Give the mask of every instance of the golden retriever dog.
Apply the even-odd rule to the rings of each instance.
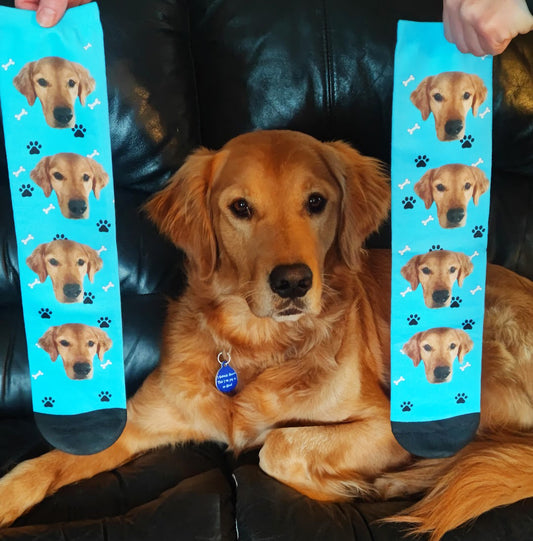
[[[112,341],[105,331],[97,327],[76,323],[69,323],[61,325],[50,327],[38,341],[38,346],[48,353],[53,363],[61,356],[66,375],[73,380],[87,380],[93,378],[93,361],[95,354],[102,362],[104,354],[112,347]]]
[[[421,284],[425,305],[429,308],[438,308],[450,306],[453,284],[457,281],[458,286],[462,287],[464,279],[473,272],[473,265],[469,257],[463,253],[445,250],[435,250],[412,257],[401,269],[401,274],[409,283],[413,292]]]
[[[466,332],[461,329],[441,327],[419,332],[412,336],[403,347],[403,351],[412,361],[416,368],[423,361],[427,381],[434,384],[452,381],[454,359],[458,359],[461,365],[464,361],[465,355],[472,350],[474,344]]]
[[[409,521],[417,531],[432,532],[432,539],[491,508],[533,495],[533,411],[530,398],[533,393],[533,283],[504,269],[494,268],[489,273],[483,373],[484,387],[479,437],[451,459],[417,460],[399,445],[391,432],[389,392],[390,251],[363,252],[362,242],[388,215],[390,197],[389,182],[376,160],[363,156],[344,142],[323,143],[303,133],[276,130],[255,132],[235,137],[218,151],[203,148],[194,152],[161,192],[154,196],[145,208],[163,233],[187,253],[188,288],[179,299],[170,301],[162,342],[160,363],[128,403],[128,419],[124,432],[110,448],[90,456],[75,456],[56,450],[17,466],[0,481],[0,524],[5,526],[59,487],[113,468],[150,449],[182,442],[213,440],[227,443],[234,452],[260,446],[260,467],[271,476],[310,497],[330,501],[354,497],[386,498],[424,491],[428,495],[395,521]],[[231,352],[231,365],[238,375],[238,385],[230,395],[218,391],[214,381],[220,352]]]
[[[46,197],[50,196],[53,190],[55,192],[62,215],[70,219],[85,219],[89,217],[89,196],[92,191],[96,199],[100,198],[101,190],[109,183],[109,176],[100,164],[91,158],[73,153],[64,152],[42,158],[30,173],[30,177],[43,191]]]
[[[430,114],[433,113],[437,138],[441,141],[452,141],[464,138],[467,112],[471,109],[473,116],[477,116],[478,110],[487,97],[487,89],[482,79],[477,75],[454,71],[456,72],[443,72],[437,75],[425,77],[411,94],[410,98],[412,102],[420,111],[424,121],[428,119]]]
[[[84,106],[88,95],[95,90],[96,83],[87,69],[80,64],[58,57],[46,57],[30,62],[24,65],[13,81],[15,88],[25,96],[29,105],[33,106],[38,97],[41,104],[46,122],[51,128],[72,128],[75,123],[75,114],[74,105],[76,98],[79,98],[81,105]]]
[[[41,283],[45,282],[46,278],[50,276],[55,296],[60,303],[73,303],[82,302],[84,295],[83,281],[86,275],[92,284],[95,275],[103,266],[103,262],[97,251],[87,245],[67,239],[60,239],[38,245],[26,260],[28,267],[37,274]]]
[[[448,164],[440,167],[428,170],[414,186],[414,191],[423,201],[427,210],[435,202],[437,209],[438,220],[441,228],[451,228],[462,227],[466,224],[467,214],[467,206],[470,200],[477,206],[481,195],[489,189],[489,182],[484,172],[477,167],[460,164]]]

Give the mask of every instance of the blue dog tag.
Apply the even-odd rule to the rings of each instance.
[[[228,360],[221,360],[222,352],[218,356],[218,361],[221,366],[217,373],[215,378],[215,382],[216,388],[220,391],[224,393],[229,393],[234,390],[237,385],[238,381],[237,374],[233,368],[229,366],[231,359],[228,353]]]

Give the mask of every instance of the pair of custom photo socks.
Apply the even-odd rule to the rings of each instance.
[[[35,12],[0,7],[0,91],[12,203],[14,216],[34,415],[40,432],[55,447],[74,454],[91,454],[106,448],[118,438],[126,422],[126,402],[124,382],[122,332],[107,94],[103,37],[97,4],[91,3],[68,10],[57,26],[47,29],[36,24]]]

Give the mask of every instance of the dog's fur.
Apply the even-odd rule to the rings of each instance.
[[[389,322],[390,254],[385,250],[364,254],[360,245],[388,214],[389,188],[376,160],[362,156],[343,142],[323,143],[301,133],[284,131],[256,132],[234,138],[219,151],[200,149],[191,156],[166,187],[147,204],[148,212],[163,233],[188,255],[189,288],[178,300],[170,301],[159,365],[128,404],[128,422],[122,435],[110,448],[92,456],[72,456],[56,450],[20,465],[0,481],[0,523],[5,525],[59,487],[113,468],[150,449],[175,442],[213,440],[225,442],[236,452],[260,445],[260,466],[265,472],[309,496],[321,500],[336,500],[354,496],[380,498],[424,491],[429,493],[417,506],[393,520],[414,523],[417,531],[433,531],[432,539],[491,508],[533,495],[533,438],[527,434],[533,425],[533,378],[532,355],[533,283],[501,268],[490,267],[488,275],[481,423],[477,439],[451,459],[415,461],[394,439],[389,421]],[[213,385],[220,351],[229,352],[240,381],[233,396],[222,394]]]
[[[453,374],[453,364],[456,357],[462,365],[465,356],[473,347],[473,342],[464,330],[445,327],[439,327],[415,333],[403,347],[404,353],[412,359],[415,368],[423,361],[427,382],[432,383],[443,383],[451,381]]]
[[[427,171],[414,186],[414,191],[424,202],[426,209],[429,209],[435,201],[439,223],[442,228],[451,228],[462,227],[466,224],[468,203],[472,198],[474,205],[478,205],[480,196],[488,190],[489,182],[483,171],[476,167],[459,164],[449,164]]]
[[[55,296],[60,303],[73,303],[82,302],[84,295],[83,279],[86,275],[92,283],[96,274],[103,266],[103,262],[97,251],[87,245],[67,239],[58,239],[47,243],[43,243],[37,246],[26,260],[27,266],[37,274],[41,283],[45,282],[46,278],[50,276]]]
[[[451,141],[464,138],[467,112],[471,109],[473,116],[477,116],[478,110],[487,97],[487,88],[479,76],[462,72],[443,72],[436,75],[425,77],[411,94],[410,98],[413,104],[420,110],[423,120],[427,120],[430,114],[433,113],[437,138],[441,141]]]
[[[50,128],[72,128],[75,124],[75,115],[74,104],[77,96],[84,107],[88,95],[95,90],[96,82],[87,69],[80,64],[58,57],[45,57],[38,60],[30,62],[24,65],[13,81],[15,88],[25,96],[29,105],[33,106],[38,97],[40,101],[45,119]]]
[[[413,292],[421,284],[425,305],[429,308],[438,308],[450,306],[452,295],[453,284],[457,281],[458,286],[462,287],[465,278],[470,275],[474,268],[470,258],[463,253],[446,250],[435,250],[414,256],[401,268],[401,274],[409,283]]]
[[[93,379],[93,361],[95,354],[102,362],[104,354],[112,347],[112,341],[105,331],[97,327],[75,323],[69,323],[49,328],[38,341],[38,345],[49,354],[51,360],[55,362],[59,356],[62,360],[66,375],[72,380],[82,380]]]
[[[89,217],[89,196],[92,190],[96,199],[99,199],[101,190],[108,184],[109,177],[102,166],[93,159],[78,154],[65,152],[45,157],[41,159],[30,173],[30,177],[43,191],[45,196],[49,197],[54,190],[62,215],[70,219],[85,219]]]

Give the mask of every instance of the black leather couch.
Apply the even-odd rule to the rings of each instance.
[[[159,335],[165,312],[165,296],[178,295],[186,285],[181,253],[159,236],[138,207],[179,167],[187,154],[200,144],[216,148],[235,135],[258,128],[287,128],[305,131],[321,139],[345,139],[367,154],[389,162],[393,61],[397,19],[441,20],[441,0],[380,1],[338,0],[115,0],[100,3],[105,38],[116,198],[127,390],[131,396],[158,360]],[[93,540],[262,540],[399,540],[401,530],[392,525],[378,525],[373,521],[405,507],[409,502],[323,504],[312,501],[261,473],[254,451],[235,460],[216,442],[155,450],[114,471],[60,490],[0,534],[0,539]],[[504,54],[494,61],[494,161],[489,243],[489,258],[533,279],[533,34],[516,39]],[[33,423],[14,234],[5,156],[0,152],[1,259],[0,284],[0,466],[2,474],[21,460],[48,450]],[[445,540],[533,540],[533,499],[486,513],[475,523],[445,535]],[[370,241],[371,246],[388,246],[389,233],[386,227]]]

